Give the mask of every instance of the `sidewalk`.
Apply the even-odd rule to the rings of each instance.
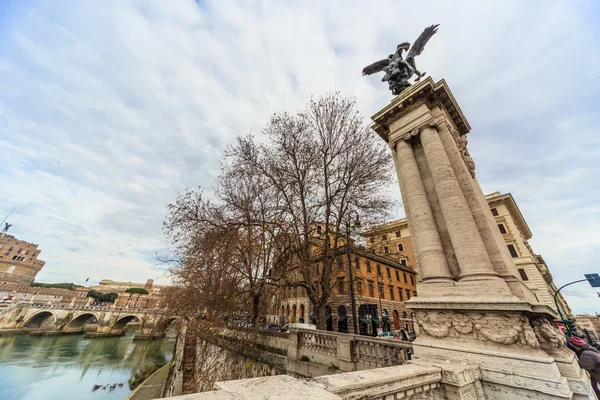
[[[159,399],[162,395],[163,386],[167,378],[167,377],[171,363],[168,363],[155,372],[149,377],[128,396],[126,400],[142,400]]]

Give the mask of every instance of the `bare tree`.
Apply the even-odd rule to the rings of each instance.
[[[292,257],[273,270],[282,285],[290,287],[303,287],[314,307],[318,329],[324,329],[326,322],[325,310],[339,273],[333,269],[346,243],[342,229],[350,210],[356,210],[367,220],[380,218],[391,206],[385,190],[391,181],[390,157],[384,146],[364,124],[356,109],[355,100],[336,94],[331,94],[310,102],[305,110],[294,115],[275,114],[264,131],[268,140],[260,144],[251,136],[241,137],[228,151],[227,156],[232,167],[227,173],[232,180],[260,179],[277,200],[272,206],[278,208],[276,224],[280,232],[284,232]]]
[[[231,172],[234,165],[225,166],[220,177],[215,202],[204,198],[201,191],[187,191],[170,206],[164,227],[167,234],[172,240],[182,261],[180,266],[172,269],[177,297],[171,300],[173,307],[188,313],[208,312],[215,319],[221,320],[233,317],[241,318],[249,315],[252,326],[256,326],[259,316],[266,316],[269,288],[273,283],[269,276],[276,263],[283,263],[286,259],[286,236],[277,223],[281,209],[278,205],[278,193],[272,191],[266,181],[260,177],[246,176],[239,179]]]

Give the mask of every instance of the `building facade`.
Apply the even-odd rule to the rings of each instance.
[[[532,291],[539,302],[555,309],[554,294],[557,290],[550,272],[542,256],[535,254],[528,242],[532,234],[511,193],[503,194],[495,192],[485,196],[509,252],[517,266],[520,280]],[[407,220],[403,218],[380,225],[367,230],[363,233],[367,241],[367,246],[377,254],[392,255],[406,258],[411,261],[409,265],[416,266]],[[564,298],[559,294],[556,299],[565,318],[572,318],[572,313]]]
[[[528,241],[533,236],[511,193],[503,194],[495,192],[485,196],[508,249],[518,269],[519,277],[535,295],[539,302],[556,310],[556,305],[554,301],[554,295],[557,289],[555,285],[551,274],[542,256],[535,254]],[[564,298],[559,294],[556,299],[564,318],[572,317],[572,313]]]
[[[45,262],[38,259],[40,252],[38,245],[16,239],[14,236],[7,234],[6,229],[0,233],[0,282],[7,282],[27,285],[33,282],[37,274],[44,266]]]
[[[87,297],[88,289],[83,287],[77,287],[72,290],[68,289],[30,286],[29,284],[22,284],[10,282],[0,282],[0,301],[4,304],[24,302],[34,304],[61,305],[64,306],[79,306],[88,305],[92,299]]]
[[[162,290],[167,287],[163,285],[155,285],[152,279],[148,279],[146,283],[124,282],[119,282],[108,279],[102,279],[97,286],[90,287],[91,290],[104,293],[117,293],[118,297],[114,304],[115,307],[136,308],[159,308],[163,297]],[[129,293],[126,290],[132,288],[141,289],[145,289],[149,294]]]
[[[407,257],[396,257],[376,254],[372,250],[351,246],[351,252],[353,283],[358,318],[357,325],[360,334],[375,336],[380,332],[395,330],[403,330],[413,333],[413,328],[411,313],[404,305],[404,301],[417,295],[415,270],[411,268]],[[353,333],[353,322],[351,294],[351,283],[349,278],[348,259],[345,253],[337,261],[334,273],[336,280],[326,310],[327,331]],[[269,318],[270,322],[279,324],[292,323],[315,323],[314,309],[303,287],[283,287],[275,295],[272,302],[273,306]]]
[[[587,336],[588,340],[592,343],[598,343],[600,336],[600,317],[596,316],[586,315],[577,315],[574,319],[576,326]]]

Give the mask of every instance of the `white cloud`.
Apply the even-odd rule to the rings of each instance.
[[[151,2],[114,0],[110,2],[68,1],[59,5],[45,2],[14,3],[0,30],[3,40],[0,57],[0,212],[7,212],[16,204],[13,233],[18,237],[39,243],[47,266],[38,278],[48,280],[120,279],[142,281],[162,275],[151,267],[153,253],[166,247],[160,229],[165,207],[185,187],[213,185],[223,149],[237,134],[258,133],[272,112],[297,110],[312,96],[332,90],[355,94],[366,118],[392,99],[380,78],[363,78],[359,72],[366,65],[388,55],[400,41],[413,41],[426,24],[441,23],[440,30],[416,62],[436,79],[446,78],[473,128],[469,143],[485,191],[512,191],[534,233],[533,248],[544,256],[558,283],[565,283],[596,267],[600,191],[593,178],[598,175],[598,85],[595,80],[599,54],[594,23],[588,16],[595,6],[593,2],[561,3],[506,1],[423,2],[409,5],[387,0],[374,5],[363,2],[197,2],[190,0]],[[566,296],[575,307],[588,312],[592,300]]]

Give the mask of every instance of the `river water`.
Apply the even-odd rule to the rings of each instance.
[[[172,359],[175,336],[171,330],[165,339],[150,341],[134,341],[133,337],[138,329],[130,329],[124,337],[86,339],[81,335],[38,337],[23,335],[0,337],[0,400],[124,400],[130,392],[127,381],[142,366],[154,364],[165,364]],[[94,390],[95,385],[102,386]]]

